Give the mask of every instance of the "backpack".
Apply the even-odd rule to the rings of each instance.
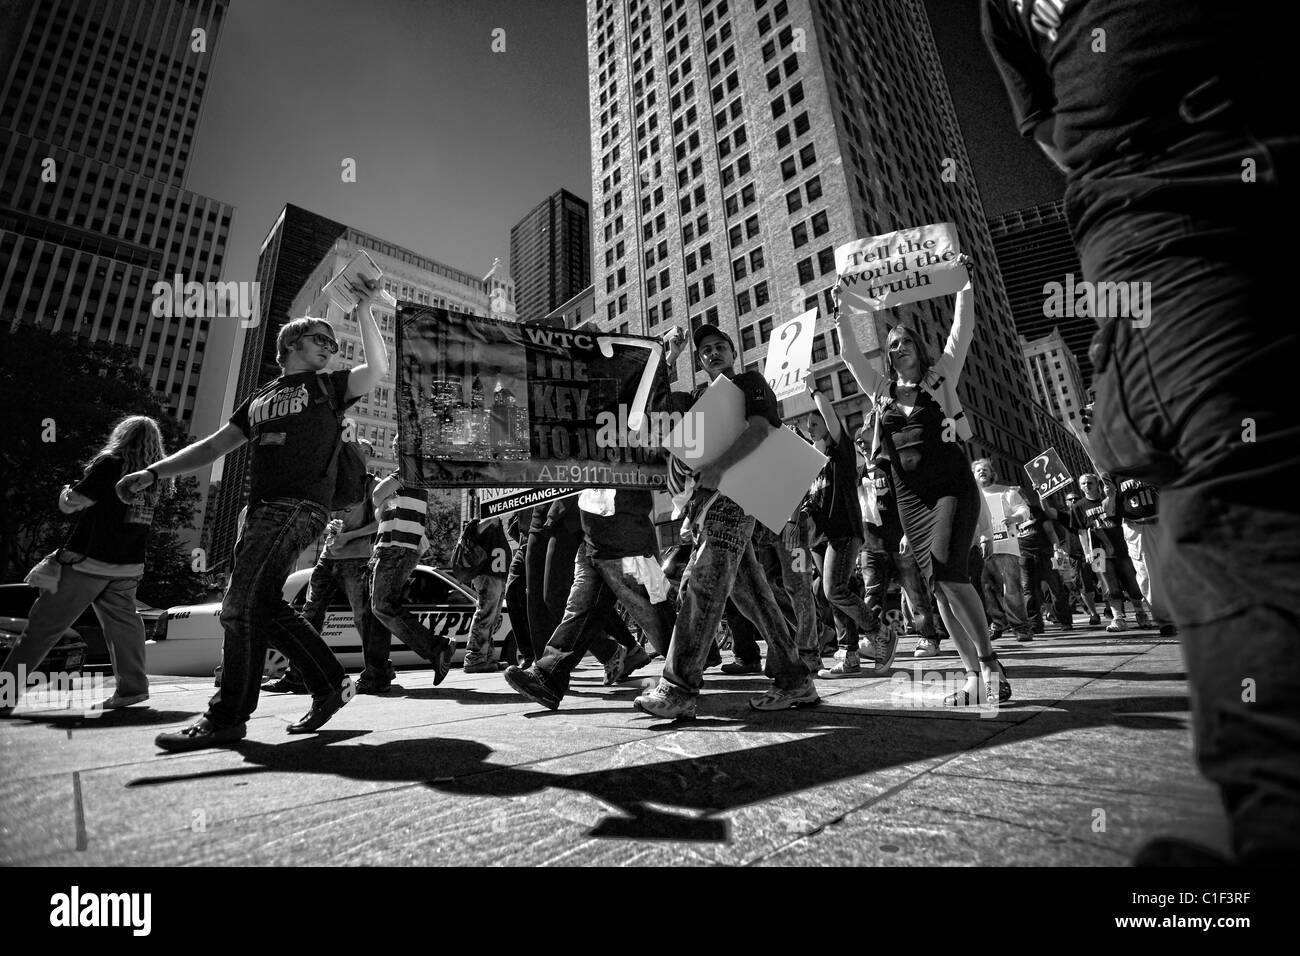
[[[453,575],[463,584],[469,583],[488,559],[488,554],[477,539],[477,522],[470,522],[464,528],[453,550],[451,568]]]
[[[346,509],[367,497],[367,475],[365,458],[355,444],[343,442],[345,414],[336,401],[332,390],[327,387],[323,376],[317,374],[316,379],[318,387],[335,414],[339,427],[334,450],[326,466],[324,474],[328,475],[331,469],[337,464],[335,475],[335,485],[330,510],[335,511]]]

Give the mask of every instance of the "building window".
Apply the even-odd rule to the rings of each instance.
[[[841,395],[845,397],[857,394],[858,388],[850,370],[846,369],[841,369],[838,373],[838,378]]]
[[[791,229],[791,234],[794,248],[799,248],[808,242],[808,238],[807,225],[804,223],[800,223]]]

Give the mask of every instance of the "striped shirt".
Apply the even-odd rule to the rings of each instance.
[[[395,546],[423,551],[425,542],[425,518],[428,508],[428,492],[423,489],[402,486],[385,501],[379,514],[376,547]]]

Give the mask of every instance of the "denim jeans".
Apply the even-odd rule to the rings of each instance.
[[[665,680],[689,692],[697,692],[702,687],[704,666],[728,597],[766,640],[768,650],[765,672],[781,688],[795,687],[808,678],[809,668],[800,660],[798,648],[752,546],[753,519],[725,495],[720,495],[707,512],[683,580],[680,606],[663,674]]]
[[[863,544],[862,538],[839,538],[828,540],[824,551],[816,552],[816,561],[824,593],[831,606],[839,646],[847,650],[858,650],[860,633],[870,634],[874,629],[874,622],[867,603],[852,590],[850,579],[857,565],[857,556]]]
[[[250,505],[234,551],[232,573],[219,616],[224,632],[222,657],[223,669],[219,691],[211,698],[206,717],[215,727],[222,728],[245,722],[256,708],[268,644],[285,655],[301,675],[314,699],[324,698],[342,686],[347,674],[314,627],[283,599],[282,589],[301,553],[321,535],[329,517],[324,508],[313,502],[279,497]]]
[[[1219,786],[1232,823],[1234,848],[1243,863],[1300,855],[1300,494],[1300,403],[1296,399],[1296,357],[1300,352],[1292,264],[1298,257],[1300,135],[1261,139],[1241,123],[1235,128],[1193,135],[1153,156],[1128,157],[1099,168],[1071,186],[1065,200],[1086,280],[1149,283],[1152,308],[1147,325],[1122,318],[1107,320],[1093,345],[1097,395],[1091,441],[1098,465],[1119,475],[1146,480],[1161,488],[1157,578],[1180,632],[1188,665],[1199,766]]]
[[[1020,579],[1026,614],[1033,625],[1041,627],[1043,623],[1041,594],[1042,584],[1046,582],[1053,599],[1053,605],[1059,623],[1066,628],[1072,625],[1072,618],[1069,609],[1069,597],[1057,571],[1052,565],[1053,552],[1027,548],[1022,545],[1020,559]]]
[[[391,639],[381,638],[376,642],[376,634],[386,628],[375,619],[371,606],[370,589],[369,557],[335,559],[324,558],[318,561],[310,579],[307,598],[302,614],[317,632],[322,630],[328,608],[341,594],[345,596],[353,614],[354,625],[361,641],[364,664],[362,678],[372,683],[385,684],[389,681],[389,667],[388,650],[391,645]]]
[[[896,576],[905,592],[912,610],[913,626],[918,636],[927,639],[936,639],[935,620],[936,613],[929,589],[921,575],[919,566],[910,551],[906,554],[874,549],[865,552],[864,580],[866,585],[865,602],[871,614],[871,630],[876,628],[885,612],[885,598],[890,584]]]
[[[808,521],[801,516],[800,523],[786,526],[784,534],[779,536],[755,520],[751,539],[756,557],[767,579],[772,585],[773,595],[807,665],[820,668],[819,625],[813,587],[815,563],[808,544]],[[725,614],[733,639],[733,652],[738,660],[756,667],[761,664],[762,656],[757,643],[759,636],[757,631],[732,600],[728,600]]]
[[[984,602],[989,620],[1000,627],[1009,627],[1018,635],[1031,633],[1031,629],[1027,618],[1021,580],[1020,559],[1017,555],[995,552],[983,561],[982,586]]]
[[[0,667],[0,673],[12,674],[18,698],[23,690],[16,682],[19,665],[23,665],[28,673],[39,666],[66,631],[88,606],[93,607],[105,638],[116,680],[115,692],[123,697],[149,693],[149,683],[146,674],[146,634],[135,605],[135,593],[140,578],[108,578],[81,573],[74,565],[64,565],[56,593],[40,590],[28,613],[28,623]],[[16,704],[16,700],[0,701],[0,706]]]
[[[387,661],[393,637],[428,662],[433,663],[444,638],[436,638],[402,602],[402,591],[419,562],[420,553],[415,549],[398,546],[377,547],[370,560],[372,611],[383,632],[377,627],[371,646],[377,660],[381,654]]]
[[[472,617],[464,661],[465,665],[488,662],[494,660],[493,637],[500,621],[502,600],[505,590],[506,578],[483,573],[474,578],[473,585],[477,598],[475,610]]]
[[[576,556],[573,582],[562,619],[536,665],[551,687],[562,696],[567,690],[571,672],[589,649],[593,638],[601,634],[616,603],[622,603],[657,652],[666,656],[676,617],[672,600],[652,604],[644,586],[623,571],[621,558],[595,559],[590,544],[584,543]]]

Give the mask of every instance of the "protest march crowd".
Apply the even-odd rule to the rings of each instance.
[[[723,376],[743,394],[745,426],[736,439],[695,471],[670,458],[667,481],[681,512],[680,544],[661,555],[648,488],[596,488],[507,516],[467,522],[454,552],[453,569],[478,597],[463,670],[496,673],[492,636],[505,606],[519,651],[501,676],[521,696],[553,710],[562,706],[574,668],[590,651],[613,686],[660,657],[664,669],[632,702],[641,712],[672,720],[695,717],[708,669],[771,679],[748,704],[761,713],[819,704],[818,682],[891,675],[902,635],[913,635],[912,658],[937,658],[950,640],[965,679],[932,706],[975,711],[1007,705],[1019,691],[993,643],[1083,627],[1152,629],[1184,641],[1200,767],[1221,788],[1238,863],[1294,859],[1300,846],[1300,680],[1297,676],[1300,522],[1295,509],[1299,427],[1287,372],[1297,344],[1280,262],[1295,245],[1291,173],[1300,137],[1263,104],[1246,56],[1231,47],[1237,15],[1214,3],[1162,4],[1157,36],[1128,3],[1070,4],[983,0],[985,36],[1010,93],[1017,122],[1068,173],[1067,205],[1088,280],[1150,281],[1159,316],[1150,327],[1106,319],[1093,346],[1097,377],[1089,447],[1098,469],[1043,497],[965,450],[972,433],[957,394],[977,321],[971,291],[977,264],[961,256],[962,285],[942,354],[931,354],[903,308],[881,347],[864,351],[835,299],[844,360],[871,407],[862,428],[852,434],[810,376],[805,380],[816,410],[787,425],[771,384],[756,371],[736,372],[736,344],[715,324],[694,327],[695,355],[711,384]],[[386,375],[389,362],[370,307],[380,285],[367,280],[371,295],[359,309],[365,361],[348,370],[324,372],[338,346],[329,322],[305,316],[282,326],[276,347],[283,374],[243,403],[220,431],[168,457],[149,418],[123,420],[57,505],[79,519],[64,549],[32,573],[44,590],[3,671],[35,667],[87,604],[101,614],[118,681],[109,709],[147,700],[143,631],[132,607],[154,503],[167,481],[250,444],[252,488],[221,613],[224,674],[204,717],[156,740],[166,752],[237,743],[262,691],[309,693],[311,705],[289,734],[316,732],[354,696],[390,690],[392,636],[429,662],[440,685],[451,667],[452,641],[427,629],[400,598],[424,547],[427,492],[401,478],[356,474],[363,456],[342,441],[345,409]],[[779,429],[792,428],[826,459],[779,532],[718,490],[725,475]],[[319,635],[327,604],[340,591],[352,606],[366,664],[354,683]],[[1127,47],[1100,67],[1088,52],[1092,28],[1107,17],[1142,40],[1142,57]],[[326,535],[302,613],[284,601],[281,590],[301,552]],[[1145,862],[1202,863],[1210,852],[1169,840],[1149,848]],[[709,386],[659,395],[654,412],[687,413]],[[291,672],[263,686],[262,664],[269,644],[290,658]],[[668,366],[678,361],[686,336],[675,328],[661,342]],[[1192,56],[1212,35],[1229,46],[1214,57]],[[719,635],[730,635],[731,661],[721,655]],[[1257,174],[1243,181],[1243,158]]]

